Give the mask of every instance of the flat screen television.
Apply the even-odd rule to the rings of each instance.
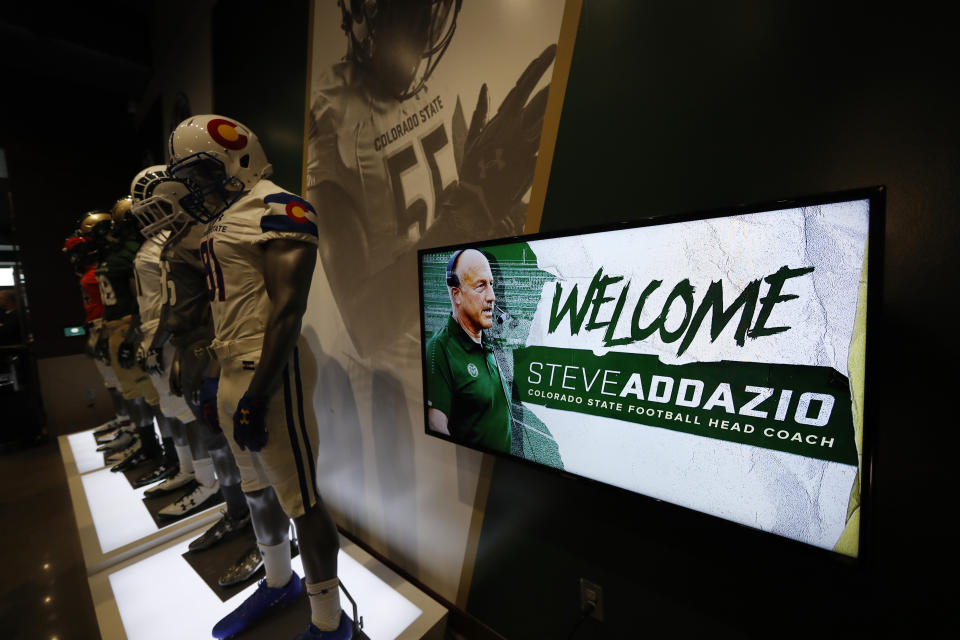
[[[870,485],[870,419],[864,415],[866,369],[879,301],[885,191],[875,188],[559,233],[510,238],[418,251],[425,432],[468,447],[520,459],[738,523],[853,558],[863,554],[862,526]]]

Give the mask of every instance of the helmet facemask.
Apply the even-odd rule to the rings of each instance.
[[[462,0],[418,0],[411,2],[376,2],[369,0],[342,0],[343,26],[350,39],[351,55],[359,66],[370,73],[377,88],[400,101],[413,97],[421,90],[433,72],[452,40]]]
[[[134,203],[130,211],[140,224],[140,233],[147,239],[157,244],[162,245],[172,236],[177,234],[194,221],[185,213],[178,203],[181,198],[189,194],[185,185],[165,175],[152,185],[150,191],[151,195]]]
[[[167,198],[161,195],[155,195],[137,204],[131,209],[131,213],[137,218],[140,224],[140,232],[145,238],[157,244],[163,245],[169,237],[176,235],[193,221]]]
[[[187,156],[181,160],[170,165],[168,170],[171,177],[185,187],[187,191],[178,201],[184,211],[199,222],[208,223],[215,219],[241,196],[245,188],[244,183],[236,177],[228,175],[226,164],[215,155],[207,152],[199,152]]]

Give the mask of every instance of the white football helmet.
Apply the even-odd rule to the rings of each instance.
[[[188,192],[179,202],[186,212],[200,222],[207,223],[216,218],[245,192],[250,190],[260,179],[271,175],[272,169],[256,135],[241,123],[216,115],[192,116],[178,125],[171,135],[169,144],[170,160],[168,171],[172,178],[184,184]]]
[[[171,178],[164,165],[155,165],[140,171],[134,178],[130,186],[132,202],[130,212],[138,220],[141,234],[147,239],[161,245],[170,237],[178,233],[192,221],[178,202],[189,194],[187,188],[181,183]]]

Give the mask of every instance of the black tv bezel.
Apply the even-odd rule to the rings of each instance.
[[[867,426],[874,424],[876,409],[870,395],[879,346],[883,281],[886,187],[881,185],[749,204],[741,204],[674,214],[655,215],[617,222],[417,249],[417,267],[421,349],[421,390],[426,389],[427,381],[424,345],[425,331],[423,273],[423,255],[470,248],[481,249],[500,245],[590,234],[701,220],[863,200],[869,200],[868,233],[866,339],[864,362],[864,396],[860,484],[860,522],[858,555],[854,557],[762,529],[742,524],[708,513],[547,465],[485,447],[464,444],[450,436],[434,432],[429,428],[427,403],[423,402],[424,434],[458,445],[608,490],[689,513],[761,534],[766,538],[782,542],[785,547],[807,549],[813,554],[859,568],[868,567],[874,557],[873,514],[875,481],[873,477],[876,453],[876,428]]]

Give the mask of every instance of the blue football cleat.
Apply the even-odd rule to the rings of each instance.
[[[232,612],[219,621],[212,630],[213,637],[221,640],[238,634],[272,611],[290,604],[298,598],[302,591],[302,584],[299,576],[294,571],[286,586],[274,588],[268,587],[264,578],[259,581],[257,590]]]
[[[353,636],[354,624],[348,615],[342,611],[340,620],[337,630],[322,631],[310,622],[307,631],[297,636],[296,640],[350,640]]]

